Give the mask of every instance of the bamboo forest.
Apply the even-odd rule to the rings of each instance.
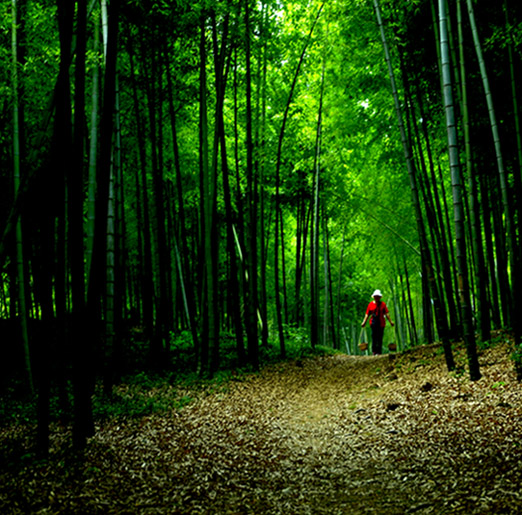
[[[520,513],[522,509],[522,321],[516,304],[522,287],[522,2],[509,0],[0,0],[0,513],[48,513],[289,514]]]

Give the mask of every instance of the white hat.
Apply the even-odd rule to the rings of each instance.
[[[380,290],[378,289],[377,289],[373,292],[372,297],[373,297],[377,296],[382,297],[382,294]]]

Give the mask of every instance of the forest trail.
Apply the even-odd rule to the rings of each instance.
[[[442,357],[435,347],[426,347],[398,356],[354,357],[339,355],[306,359],[265,367],[259,374],[240,375],[217,388],[198,393],[197,398],[182,409],[143,417],[105,421],[90,442],[83,463],[72,465],[58,453],[65,434],[55,436],[49,463],[18,471],[18,476],[9,476],[0,491],[0,511],[5,514],[26,512],[59,513],[299,514],[522,513],[522,415],[521,389],[514,376],[507,346],[501,345],[482,352],[480,357],[484,378],[471,384],[465,376],[446,373]],[[193,395],[187,391],[177,391],[177,396]],[[7,490],[12,503],[4,502]]]

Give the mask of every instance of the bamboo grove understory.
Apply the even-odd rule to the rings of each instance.
[[[4,359],[2,389],[17,381],[37,399],[39,447],[48,448],[50,398],[56,394],[64,411],[72,411],[74,443],[80,449],[94,430],[91,401],[95,385],[100,379],[108,396],[133,352],[144,356],[143,366],[157,370],[169,365],[175,352],[189,352],[192,368],[201,376],[214,375],[223,365],[223,355],[234,355],[233,366],[260,369],[265,351],[273,346],[284,359],[289,342],[300,341],[306,347],[325,346],[356,354],[361,321],[372,290],[381,287],[397,325],[386,334],[402,348],[440,341],[449,371],[456,367],[451,345],[459,339],[465,342],[470,380],[481,379],[476,342],[490,342],[493,330],[509,331],[514,338],[513,360],[518,379],[522,379],[522,328],[516,310],[521,271],[522,144],[519,100],[522,66],[522,6],[513,0],[492,3],[469,0],[361,0],[288,2],[284,0],[176,1],[99,0],[1,1],[1,44],[0,222],[1,290],[0,307]]]

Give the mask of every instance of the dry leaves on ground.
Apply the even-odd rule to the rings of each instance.
[[[105,421],[90,442],[83,461],[68,459],[63,452],[67,431],[54,431],[50,460],[8,469],[0,474],[0,513],[217,513],[273,514],[456,513],[522,513],[522,408],[520,386],[515,380],[507,344],[481,352],[482,380],[471,383],[466,377],[446,373],[443,358],[434,347],[425,347],[398,356],[354,357],[339,355],[309,359],[270,366],[258,374],[240,376],[223,390],[199,395],[197,400],[180,410],[134,419]],[[28,446],[28,432],[15,427],[1,431],[1,448]]]

